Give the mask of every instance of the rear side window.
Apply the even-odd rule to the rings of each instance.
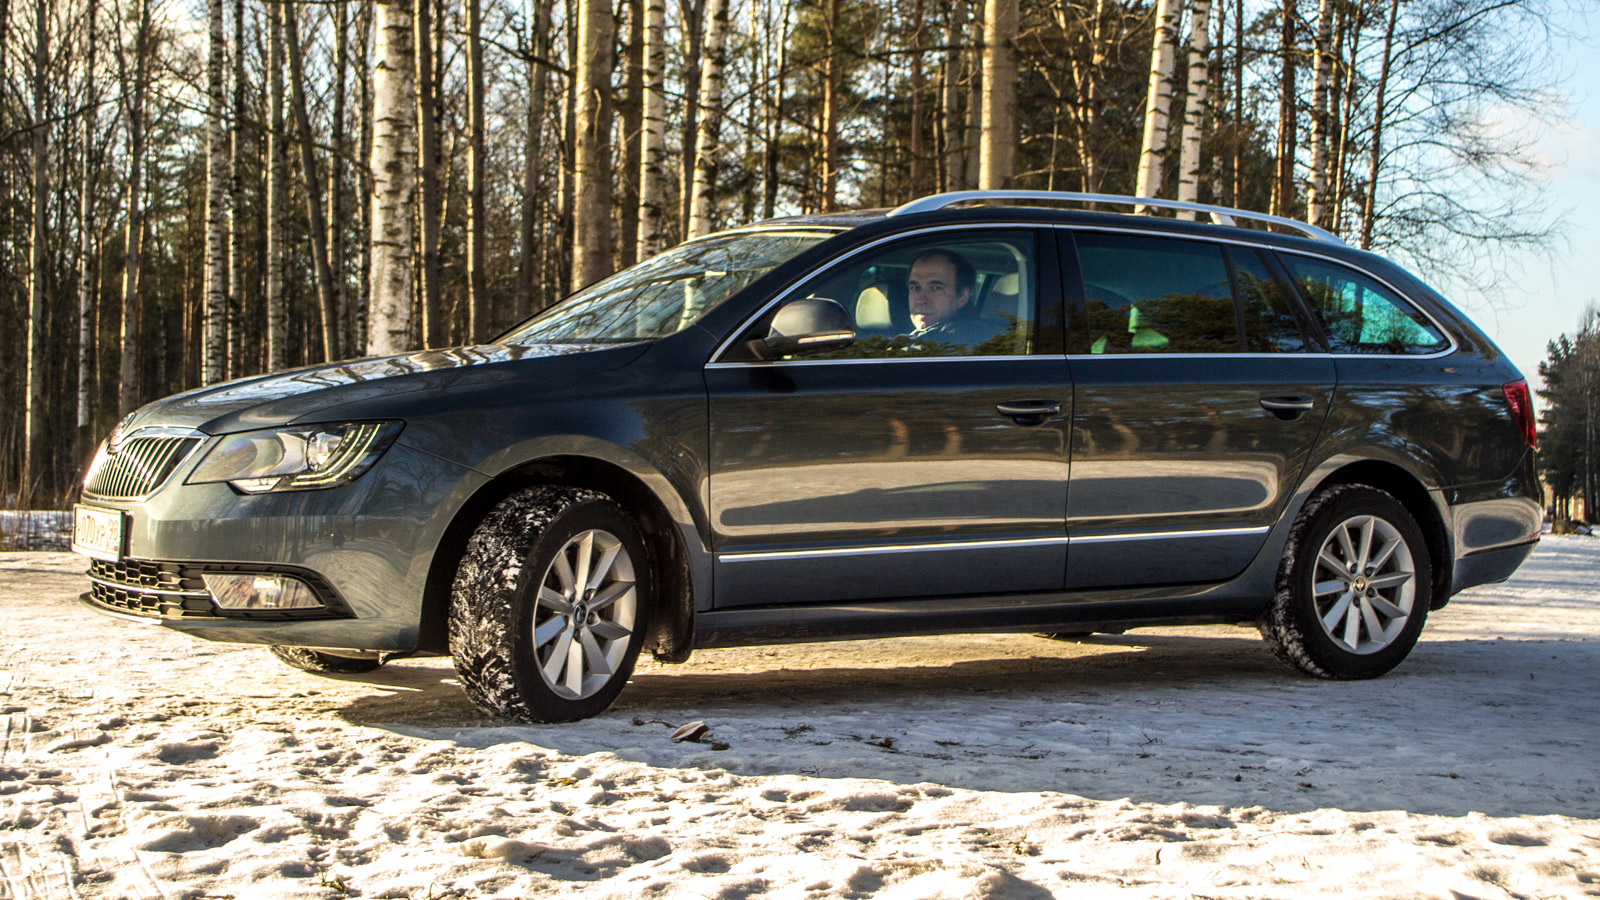
[[[1228,271],[1221,247],[1208,243],[1107,233],[1081,232],[1075,235],[1086,300],[1089,352],[1093,354],[1160,353],[1235,353],[1240,351],[1238,324]]]
[[[1353,269],[1326,261],[1285,253],[1280,255],[1312,310],[1319,318],[1333,353],[1386,354],[1428,354],[1448,349],[1448,342],[1432,323],[1409,303],[1371,278]]]

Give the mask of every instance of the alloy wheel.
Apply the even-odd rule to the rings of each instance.
[[[1312,578],[1317,618],[1324,632],[1343,650],[1362,655],[1375,653],[1390,645],[1401,635],[1412,612],[1416,590],[1414,558],[1408,544],[1393,524],[1377,516],[1360,515],[1346,519],[1333,529],[1320,547]]]
[[[587,698],[604,688],[625,659],[638,612],[633,561],[622,541],[606,530],[583,531],[568,540],[554,558],[540,582],[533,622],[533,645],[541,677],[558,696],[571,700]]]

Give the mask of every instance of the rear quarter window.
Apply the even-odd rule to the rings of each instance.
[[[1391,290],[1355,269],[1322,260],[1285,253],[1280,255],[1314,315],[1320,322],[1333,353],[1400,355],[1429,354],[1449,349],[1449,341],[1419,310]]]

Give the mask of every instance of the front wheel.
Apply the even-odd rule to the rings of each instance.
[[[591,717],[610,706],[630,676],[642,644],[649,599],[649,572],[641,539],[630,517],[607,496],[590,490],[543,485],[514,493],[492,509],[470,538],[453,585],[449,623],[450,648],[461,683],[473,701],[492,714],[526,722],[561,722]]]
[[[1393,496],[1368,486],[1344,485],[1325,490],[1310,499],[1294,524],[1278,575],[1272,604],[1257,626],[1278,658],[1317,677],[1340,679],[1374,678],[1391,670],[1406,657],[1418,639],[1431,603],[1432,573],[1426,542],[1412,515]]]

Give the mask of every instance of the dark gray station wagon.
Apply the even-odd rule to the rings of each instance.
[[[567,721],[603,712],[626,683],[641,649],[680,662],[696,647],[978,631],[1070,635],[1173,623],[1254,623],[1283,660],[1323,678],[1373,678],[1400,663],[1428,616],[1464,588],[1509,577],[1537,541],[1541,521],[1528,386],[1496,347],[1444,298],[1398,267],[1304,224],[1232,210],[1122,197],[1010,192],[944,194],[885,211],[774,220],[692,241],[587,288],[487,344],[319,366],[206,387],[145,406],[115,429],[85,476],[74,547],[91,557],[89,605],[210,639],[268,644],[287,662],[316,671],[363,671],[406,653],[450,653],[467,693],[487,711],[523,721]],[[1207,223],[1099,210],[1172,210]]]

